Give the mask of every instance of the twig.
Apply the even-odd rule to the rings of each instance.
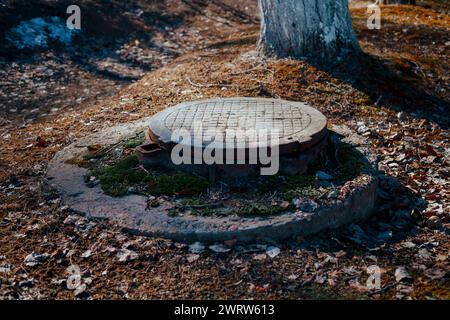
[[[188,76],[186,79],[192,86],[202,88],[220,87],[231,87],[231,85],[223,84],[200,84],[192,82],[192,81]]]
[[[386,286],[385,287],[378,290],[374,291],[368,293],[368,296],[371,296],[377,294],[382,293],[389,290],[394,287],[395,287],[395,284],[391,284]]]
[[[424,78],[425,77],[426,78],[427,76],[426,75],[418,64],[414,61],[410,60],[417,68],[422,74]]]
[[[210,204],[196,205],[191,205],[185,206],[185,208],[192,209],[200,209],[215,208],[223,206],[223,203],[221,202],[217,203]]]
[[[139,165],[139,168],[149,175],[153,175],[146,169],[145,168],[143,165]]]
[[[275,73],[274,71],[266,67],[256,67],[240,72],[232,73],[229,75],[234,76],[235,76],[248,73],[254,71],[262,70],[263,71],[267,71],[274,75]]]

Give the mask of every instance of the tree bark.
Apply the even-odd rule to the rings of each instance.
[[[261,25],[260,38],[258,44],[258,52],[263,55],[282,57],[309,58],[323,61],[333,61],[339,56],[343,56],[351,51],[358,52],[360,48],[352,27],[351,18],[348,7],[348,0],[259,0],[261,16]]]

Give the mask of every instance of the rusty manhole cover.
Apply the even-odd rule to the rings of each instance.
[[[303,103],[274,99],[250,98],[226,98],[182,103],[164,110],[153,117],[150,122],[150,135],[154,141],[161,145],[169,148],[180,141],[173,139],[174,130],[183,129],[188,131],[194,136],[200,125],[203,137],[213,132],[215,137],[214,142],[229,148],[230,144],[226,144],[230,131],[238,132],[249,130],[267,130],[277,136],[281,154],[304,150],[313,146],[323,139],[326,134],[327,118],[317,110]],[[202,138],[200,143],[203,148],[212,142]],[[192,144],[199,147],[195,139]]]

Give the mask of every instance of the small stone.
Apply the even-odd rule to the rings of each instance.
[[[87,250],[80,256],[83,258],[87,258],[91,256],[92,255],[92,251],[91,250]]]
[[[230,251],[231,249],[224,246],[225,245],[220,244],[217,244],[209,246],[209,249],[217,253],[225,253]]]
[[[278,247],[270,246],[269,246],[266,251],[266,253],[270,258],[274,258],[279,255],[281,251]]]
[[[186,258],[189,263],[191,263],[199,259],[200,255],[198,254],[188,254]]]
[[[406,269],[404,266],[399,266],[395,271],[395,278],[397,283],[404,281],[406,281],[412,279],[411,275],[410,274]]]
[[[360,134],[364,134],[370,132],[370,129],[362,122],[358,122],[357,125],[358,125],[357,132]]]
[[[11,270],[11,265],[7,264],[0,264],[0,273],[9,273]]]
[[[414,256],[418,259],[422,261],[428,261],[432,259],[432,255],[431,254],[427,249],[423,248],[418,251],[418,253]]]
[[[120,249],[117,253],[116,255],[120,262],[127,262],[135,260],[139,257],[137,253],[131,250],[127,249]]]
[[[201,253],[205,250],[205,246],[199,242],[195,242],[189,246],[189,251],[192,253]]]
[[[39,254],[35,252],[30,253],[32,254],[27,255],[24,261],[26,266],[33,266],[38,265],[43,263],[48,259],[49,255],[45,253],[43,254]]]
[[[32,279],[29,279],[25,280],[19,282],[19,287],[32,287],[34,284],[34,280]]]
[[[259,261],[265,260],[267,257],[268,256],[264,253],[260,254],[257,254],[253,256],[253,259]]]
[[[326,276],[321,275],[317,275],[314,279],[314,282],[319,284],[323,284],[326,280],[327,279]]]
[[[418,246],[414,243],[410,241],[405,241],[407,242],[402,243],[402,247],[407,248],[414,248]]]
[[[427,226],[432,229],[441,229],[443,226],[441,219],[437,216],[431,216],[427,221]]]
[[[433,280],[438,280],[443,278],[446,274],[447,273],[443,270],[438,268],[431,268],[433,269],[428,269],[424,271],[425,276]]]

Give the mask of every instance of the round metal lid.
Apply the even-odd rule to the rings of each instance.
[[[234,133],[239,140],[239,136],[244,131],[254,130],[260,132],[265,130],[276,136],[280,149],[280,153],[288,153],[303,150],[312,146],[321,140],[326,134],[327,119],[321,112],[303,103],[276,99],[251,98],[238,97],[232,98],[214,99],[182,103],[164,110],[155,115],[150,121],[149,132],[153,140],[162,146],[168,148],[180,142],[178,134],[173,135],[178,129],[182,129],[190,133],[193,138],[188,142],[190,146],[204,148],[216,143],[215,147],[236,148],[235,144],[227,144],[229,136]],[[243,137],[247,148],[249,143],[256,143],[253,135]]]

